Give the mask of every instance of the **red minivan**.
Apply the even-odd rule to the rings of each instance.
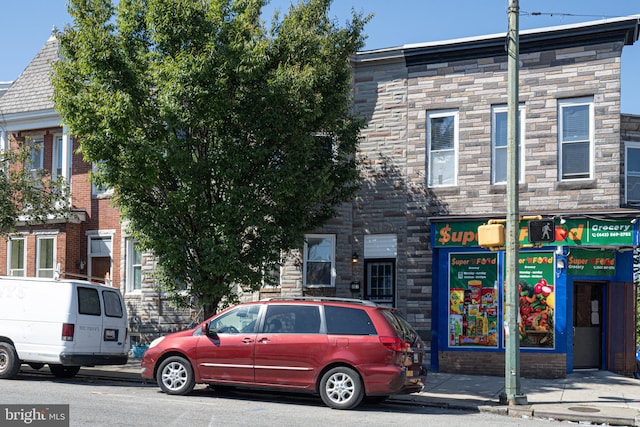
[[[393,394],[417,392],[422,390],[427,375],[423,364],[424,344],[412,326],[393,309],[362,300],[349,299],[304,297],[300,298],[278,298],[240,304],[222,311],[193,329],[167,335],[154,340],[142,357],[142,378],[155,379],[164,393],[182,395],[190,393],[197,384],[211,384],[317,393],[327,406],[338,409],[352,409],[359,405],[365,396],[381,399]]]

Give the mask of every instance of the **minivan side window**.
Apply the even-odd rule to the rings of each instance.
[[[319,307],[314,305],[268,305],[264,326],[264,333],[281,333],[304,334],[316,334],[320,332],[320,327],[321,323],[320,318]]]
[[[361,309],[335,306],[325,306],[325,314],[328,334],[347,335],[377,335],[377,332],[367,312]]]
[[[95,315],[97,316],[101,315],[101,311],[100,304],[99,295],[97,290],[92,288],[79,287],[77,288],[78,302],[78,310],[79,314],[91,315]]]
[[[121,301],[118,293],[113,291],[103,291],[103,297],[105,308],[105,315],[109,317],[123,318],[123,313]]]

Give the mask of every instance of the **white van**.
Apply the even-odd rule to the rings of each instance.
[[[77,280],[61,280],[33,278],[0,277],[0,378],[11,378],[15,376],[24,362],[37,370],[47,363],[54,376],[68,378],[76,375],[81,366],[110,365],[127,364],[129,350],[126,307],[119,289]]]

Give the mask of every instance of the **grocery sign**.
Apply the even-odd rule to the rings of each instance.
[[[632,246],[638,240],[634,238],[636,231],[630,220],[598,220],[585,218],[568,219],[562,224],[557,220],[555,224],[555,241],[545,244],[551,246],[555,245],[562,246]],[[432,243],[434,248],[453,247],[478,247],[477,233],[479,226],[487,222],[475,221],[467,222],[442,222],[434,223],[435,232],[432,238]],[[528,238],[528,221],[521,221],[518,239],[521,245],[531,244]]]
[[[615,250],[604,250],[590,251],[582,249],[571,249],[567,255],[567,264],[566,266],[570,274],[577,274],[585,276],[615,276]]]

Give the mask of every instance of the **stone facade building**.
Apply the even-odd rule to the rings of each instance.
[[[506,218],[506,150],[507,60],[504,34],[497,35],[404,46],[357,53],[353,63],[354,109],[367,120],[360,146],[363,176],[362,190],[341,216],[311,236],[303,251],[296,292],[302,295],[320,294],[371,299],[394,306],[401,310],[429,344],[432,370],[503,375],[504,367],[503,307],[504,251],[490,251],[478,246],[477,227],[491,219]],[[520,311],[522,373],[526,376],[561,377],[578,368],[599,368],[629,374],[635,369],[635,313],[632,254],[638,243],[637,208],[640,197],[636,184],[639,116],[620,114],[622,48],[633,45],[638,39],[638,16],[520,32],[519,116],[520,176],[518,189],[520,215],[553,219],[555,240],[520,252],[520,282],[546,283],[545,294],[523,296]],[[315,276],[319,261],[333,271],[319,284]],[[521,223],[520,241],[528,246],[527,223]],[[474,301],[481,293],[490,303]],[[459,296],[461,305],[454,307],[452,301]],[[283,282],[292,278],[284,273]]]

